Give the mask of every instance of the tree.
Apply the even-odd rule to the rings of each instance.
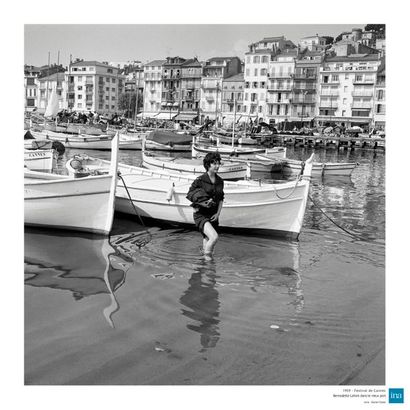
[[[364,29],[366,31],[374,31],[380,34],[385,33],[385,24],[367,24]]]
[[[143,105],[143,98],[141,93],[133,92],[128,92],[120,94],[118,102],[118,109],[125,112],[124,114],[127,118],[131,118],[135,116],[136,103],[137,93],[138,95],[138,112],[142,111]]]
[[[332,44],[334,40],[334,38],[330,36],[322,36],[325,40],[325,45]]]

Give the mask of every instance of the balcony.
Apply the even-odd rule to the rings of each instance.
[[[290,103],[290,99],[279,99],[281,100],[273,99],[267,99],[267,104],[288,104]]]
[[[316,86],[312,84],[305,84],[295,83],[293,86],[293,90],[316,90]]]
[[[352,109],[371,109],[373,105],[372,103],[368,102],[357,102],[353,101],[352,105]]]
[[[353,91],[352,94],[353,97],[373,97],[373,92],[372,90],[370,91]]]
[[[338,107],[338,103],[334,101],[332,102],[321,101],[319,105],[320,108],[327,109],[331,109],[336,110]]]
[[[270,85],[272,86],[268,86],[267,90],[270,91],[284,92],[285,91],[289,92],[292,91],[292,87],[286,87],[275,85]]]
[[[310,74],[295,74],[294,77],[295,80],[315,80],[317,79],[317,75],[315,73],[314,75]]]
[[[293,104],[315,104],[316,102],[316,98],[293,98],[292,101]]]
[[[162,77],[162,79],[179,79],[181,78],[181,74],[163,74]]]
[[[339,80],[335,81],[325,82],[322,78],[321,82],[322,86],[323,84],[326,85],[340,85],[340,81]]]
[[[358,79],[354,79],[353,82],[354,85],[358,84],[363,85],[372,85],[376,82],[375,81],[374,79],[361,79],[363,80]]]
[[[269,78],[272,79],[277,79],[275,78],[283,79],[289,79],[294,77],[294,74],[292,73],[269,73]]]
[[[327,91],[326,93],[326,91],[322,91],[320,95],[322,97],[337,97],[339,96],[339,92],[337,91],[330,91],[332,92]]]

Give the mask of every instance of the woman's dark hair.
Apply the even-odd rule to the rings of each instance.
[[[221,160],[221,157],[219,153],[217,152],[210,152],[212,153],[207,153],[203,161],[204,168],[205,168],[207,172],[209,168],[212,163],[219,162],[220,164]]]

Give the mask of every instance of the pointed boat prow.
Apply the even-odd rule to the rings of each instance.
[[[306,179],[310,180],[312,172],[313,162],[314,157],[314,153],[311,154],[311,155],[305,162],[302,175],[301,176],[302,179]]]

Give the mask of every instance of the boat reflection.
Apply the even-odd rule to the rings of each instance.
[[[219,311],[220,305],[219,298],[219,294],[215,287],[217,280],[215,261],[204,261],[200,265],[196,266],[195,270],[188,281],[189,286],[180,298],[180,303],[188,309],[182,308],[182,314],[198,323],[194,324],[191,323],[187,324],[187,328],[193,331],[200,333],[200,342],[202,346],[201,352],[216,346],[220,336],[218,324],[219,324]]]
[[[110,326],[114,328],[113,316],[119,309],[119,305],[114,293],[125,283],[126,273],[133,262],[120,256],[111,245],[109,239],[84,233],[68,232],[61,233],[57,231],[27,228],[24,234],[25,247],[24,251],[25,273],[25,286],[46,287],[71,292],[75,300],[80,300],[86,297],[99,294],[108,294],[111,302],[103,309],[103,314]]]

